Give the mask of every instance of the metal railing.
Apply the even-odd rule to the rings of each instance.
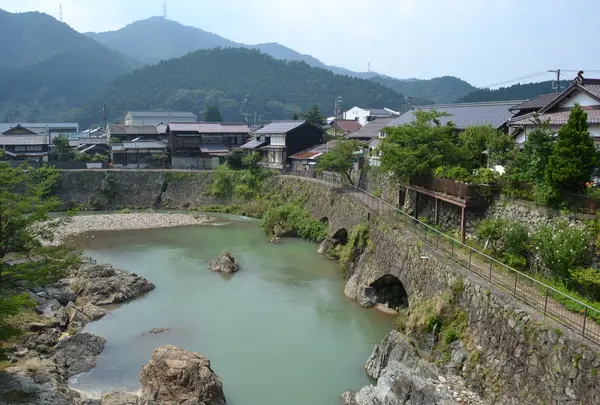
[[[506,265],[484,253],[463,243],[447,235],[409,215],[391,204],[354,185],[344,182],[338,175],[330,174],[319,175],[311,171],[287,171],[282,174],[312,179],[323,182],[342,191],[349,191],[364,204],[377,213],[399,222],[430,246],[474,274],[510,295],[566,327],[597,343],[600,343],[600,311],[532,277]]]

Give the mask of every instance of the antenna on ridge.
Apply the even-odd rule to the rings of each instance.
[[[368,62],[368,72],[369,72],[373,71],[371,69],[371,62]]]
[[[62,4],[60,4],[59,7],[59,19],[62,23],[63,21],[63,11]]]
[[[165,0],[163,6],[163,18],[166,19],[167,19],[167,1]]]

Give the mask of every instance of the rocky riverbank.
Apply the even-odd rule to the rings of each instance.
[[[53,237],[51,241],[43,241],[48,245],[59,245],[63,243],[70,237],[89,232],[98,231],[131,230],[162,228],[186,226],[199,225],[208,223],[210,220],[208,216],[184,213],[168,213],[141,212],[137,213],[120,213],[89,215],[78,215],[63,221],[59,220],[53,221],[61,221],[53,231]]]

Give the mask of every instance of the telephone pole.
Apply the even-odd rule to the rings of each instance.
[[[63,11],[62,4],[60,4],[59,7],[59,19],[62,23],[63,21]]]
[[[561,70],[559,69],[556,70],[549,70],[548,72],[557,74],[556,75],[556,79],[552,84],[552,88],[555,93],[559,93],[561,90],[560,80]]]
[[[105,131],[107,127],[107,119],[108,121],[107,115],[107,111],[106,104],[103,104],[103,111],[102,109],[103,115],[103,124]]]
[[[167,1],[165,0],[163,6],[163,18],[166,19],[167,19]]]

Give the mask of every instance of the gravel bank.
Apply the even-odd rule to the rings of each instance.
[[[161,228],[185,226],[204,224],[210,221],[207,216],[192,215],[185,213],[158,213],[146,212],[144,213],[119,213],[99,215],[85,215],[75,216],[61,224],[54,233],[54,239],[50,242],[45,243],[48,245],[58,245],[65,241],[68,237],[92,231],[131,230]]]

